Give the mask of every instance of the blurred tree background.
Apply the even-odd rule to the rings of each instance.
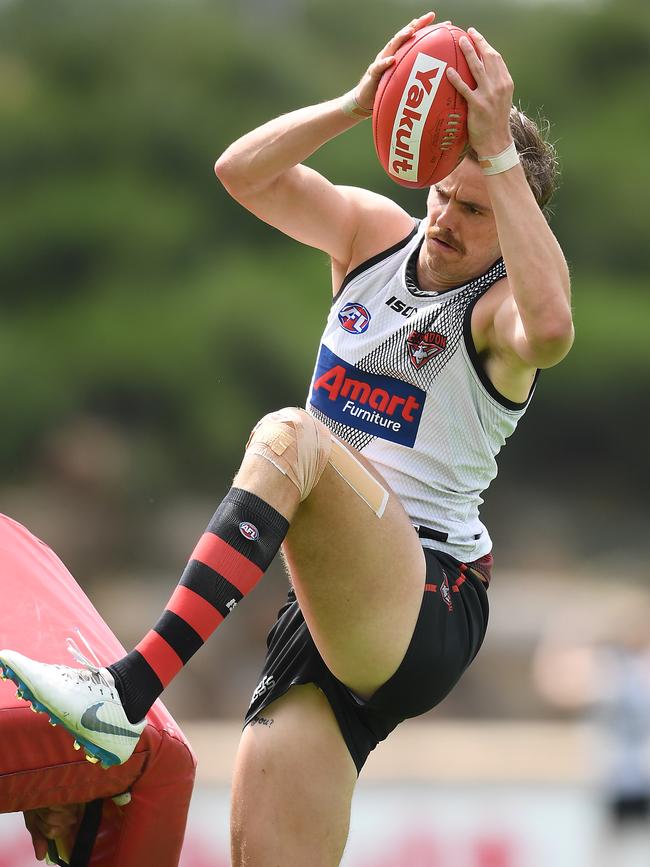
[[[425,9],[410,0],[149,0],[103,3],[74,0],[1,0],[0,13],[0,399],[4,414],[0,458],[0,509],[26,524],[59,552],[125,643],[137,640],[161,608],[196,539],[228,486],[250,429],[263,412],[304,401],[329,298],[329,268],[325,256],[284,238],[232,202],[211,173],[214,159],[236,136],[282,112],[348,91],[390,34]],[[549,116],[564,172],[552,222],[572,268],[577,342],[561,367],[544,373],[531,409],[501,459],[501,472],[484,508],[502,568],[522,573],[549,568],[644,580],[648,510],[647,407],[650,364],[647,220],[650,56],[650,6],[643,0],[548,3],[441,2],[437,18],[475,26],[504,54],[516,84],[516,98],[526,111]],[[425,194],[401,189],[384,176],[374,155],[370,124],[362,124],[322,149],[309,163],[337,182],[365,186],[393,197],[414,214],[424,213]],[[195,670],[212,692],[196,712],[241,713],[239,697],[213,685],[211,662],[229,650],[239,653],[247,640],[260,643],[284,587],[279,577],[271,589],[260,589],[244,619],[243,638],[227,624],[223,641]],[[243,656],[243,694],[253,688],[259,659]]]

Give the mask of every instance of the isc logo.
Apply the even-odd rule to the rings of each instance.
[[[414,306],[407,305],[395,296],[393,296],[385,302],[388,307],[398,313],[407,318],[411,316],[416,311],[416,307]]]

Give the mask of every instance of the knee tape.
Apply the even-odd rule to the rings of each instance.
[[[301,501],[307,498],[320,478],[330,457],[332,438],[328,428],[304,410],[297,408],[288,408],[266,415],[255,427],[248,442],[247,449],[269,461],[295,484],[299,491]]]
[[[255,427],[247,445],[248,450],[263,457],[270,462],[293,482],[299,490],[301,502],[306,499],[320,479],[328,462],[337,473],[374,512],[378,517],[382,518],[389,496],[388,491],[349,450],[344,443],[334,437],[327,427],[304,410],[296,408],[288,408],[266,415]]]
[[[388,501],[389,492],[354,455],[341,440],[332,437],[329,463],[338,474],[375,513],[381,519]]]

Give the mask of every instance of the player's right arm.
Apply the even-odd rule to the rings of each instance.
[[[324,251],[341,264],[351,260],[353,244],[364,210],[393,210],[387,200],[356,188],[336,186],[316,171],[301,163],[327,141],[354,126],[359,121],[348,117],[341,111],[342,97],[326,103],[301,109],[275,119],[244,136],[228,148],[215,164],[215,172],[229,193],[241,204],[258,217],[296,240]],[[393,206],[400,220],[399,208]]]
[[[258,217],[296,240],[324,251],[330,255],[342,276],[357,264],[405,237],[413,227],[413,220],[401,208],[387,198],[358,188],[336,186],[317,172],[302,163],[327,141],[346,131],[359,122],[359,117],[349,117],[343,110],[348,95],[319,105],[303,108],[277,118],[250,132],[232,144],[216,162],[215,172],[229,193],[241,204]],[[428,13],[401,30],[391,39],[370,66],[354,91],[356,103],[370,112],[381,74],[394,62],[395,51],[418,29],[431,23],[434,13]]]

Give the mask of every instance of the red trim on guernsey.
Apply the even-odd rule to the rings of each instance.
[[[198,633],[201,638],[205,642],[224,619],[223,615],[210,603],[190,588],[179,584],[174,591],[166,607],[181,618]]]
[[[183,667],[183,662],[167,641],[154,630],[150,630],[147,634],[135,648],[145,659],[154,671],[165,688]]]
[[[212,533],[206,532],[198,542],[191,557],[206,565],[222,576],[245,595],[253,588],[263,574],[263,570],[258,567],[226,542]]]
[[[468,565],[481,577],[481,578],[488,587],[491,580],[491,574],[494,562],[493,555],[489,553]]]
[[[424,586],[425,591],[433,592],[437,592],[437,584],[435,584],[425,583],[425,588]]]
[[[459,591],[459,587],[467,580],[465,575],[460,575],[454,583],[452,587],[452,591],[458,593]]]

